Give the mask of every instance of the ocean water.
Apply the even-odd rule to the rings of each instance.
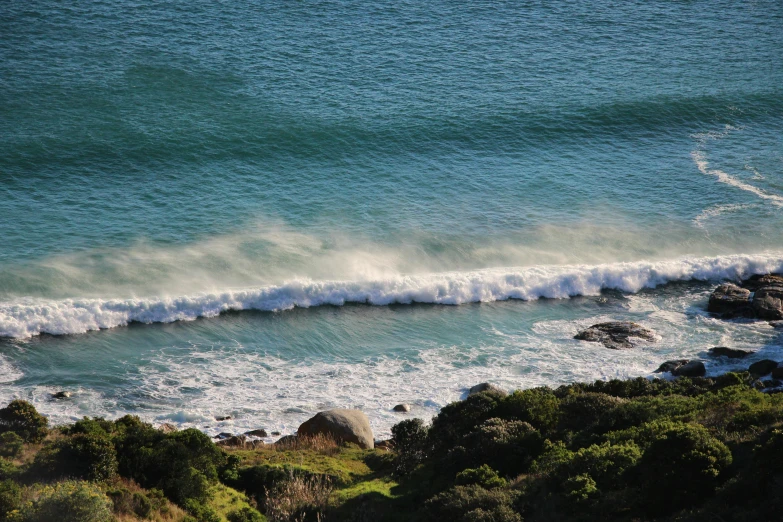
[[[41,2],[6,2],[0,8],[0,400],[29,399],[56,424],[89,415],[113,418],[132,412],[151,422],[172,422],[213,433],[257,428],[292,433],[308,416],[329,407],[359,407],[367,413],[379,439],[404,416],[389,411],[399,401],[413,404],[411,415],[427,419],[478,382],[489,381],[508,389],[619,377],[647,376],[666,358],[700,356],[716,344],[759,350],[754,358],[783,358],[783,333],[762,322],[719,321],[703,311],[710,291],[721,280],[783,269],[783,5],[779,1],[471,2],[468,6],[435,0],[428,2]],[[639,321],[657,331],[659,341],[617,352],[572,339],[579,328],[614,319]],[[708,373],[730,369],[728,362],[709,361]],[[70,389],[73,398],[54,402],[50,393]]]

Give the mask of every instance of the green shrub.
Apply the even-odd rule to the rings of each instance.
[[[522,522],[521,516],[513,510],[513,503],[515,499],[515,493],[507,490],[497,488],[489,490],[476,485],[456,486],[426,501],[424,508],[426,520],[436,521],[473,522]]]
[[[96,435],[82,433],[59,440],[52,445],[40,451],[37,455],[32,470],[41,475],[52,478],[68,477],[93,481],[101,481],[109,479],[117,473],[117,462],[114,445],[106,438]]]
[[[544,387],[525,390],[518,390],[503,399],[498,408],[498,417],[509,420],[513,419],[527,422],[543,433],[551,431],[556,425],[559,419],[559,400],[551,389]]]
[[[198,522],[221,522],[221,518],[214,510],[192,498],[191,498],[184,502],[183,506],[189,514],[193,516]]]
[[[503,475],[514,475],[527,471],[530,464],[543,450],[543,438],[540,433],[527,422],[516,420],[506,420],[498,418],[492,418],[485,421],[462,439],[448,455],[449,459],[448,465],[450,469],[462,469],[487,464],[496,469]]]
[[[498,473],[489,466],[485,464],[477,468],[466,469],[456,475],[455,485],[477,485],[486,489],[490,489],[500,487],[506,487],[507,481],[499,476]]]
[[[492,417],[496,416],[496,409],[503,398],[499,393],[485,392],[470,396],[465,400],[452,403],[442,408],[439,414],[433,418],[433,421],[428,433],[428,442],[436,453],[445,454],[477,426]]]
[[[226,517],[229,522],[264,522],[265,519],[257,510],[247,507],[241,509],[229,512]]]
[[[13,458],[19,455],[23,447],[23,439],[16,433],[10,431],[0,434],[0,456]]]
[[[21,489],[14,481],[8,480],[2,480],[0,483],[0,520],[4,520],[6,514],[11,511],[20,507],[21,507],[22,499]]]
[[[646,508],[652,512],[664,513],[699,503],[712,494],[720,482],[722,473],[732,464],[732,454],[722,442],[711,436],[704,426],[678,423],[660,431],[647,448],[639,464],[639,470],[645,495]]]
[[[37,412],[33,405],[23,400],[14,400],[7,407],[0,409],[0,433],[9,432],[13,432],[19,435],[26,442],[37,443],[42,441],[46,436],[48,432],[47,428],[48,420]]]
[[[395,467],[396,472],[403,474],[408,473],[423,461],[427,454],[427,439],[428,431],[421,419],[416,418],[402,421],[392,427],[392,438],[396,452]]]
[[[22,509],[19,516],[19,522],[112,522],[114,518],[111,509],[112,503],[97,486],[85,482],[68,481],[41,488],[37,493],[37,500]]]
[[[0,457],[0,480],[4,480],[12,478],[18,475],[20,472],[19,468],[11,462],[5,459]]]
[[[141,492],[130,492],[126,487],[107,491],[107,496],[112,500],[114,512],[120,514],[134,514],[139,517],[144,518],[149,518],[153,512],[162,508],[165,503],[164,497],[160,493],[153,490],[149,497]]]
[[[81,420],[77,421],[72,425],[62,428],[62,431],[67,434],[90,434],[103,437],[111,435],[114,430],[114,423],[113,423],[102,418],[94,417],[92,419],[85,417]]]
[[[575,395],[571,395],[561,400],[559,407],[559,416],[558,429],[568,431],[594,430],[599,425],[608,428],[612,426],[612,415],[615,408],[622,404],[626,400],[602,393],[588,392]]]
[[[599,493],[596,482],[589,474],[584,473],[567,479],[564,483],[564,487],[565,493],[571,502],[578,504],[582,504],[595,498]]]

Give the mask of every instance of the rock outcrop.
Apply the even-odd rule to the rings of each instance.
[[[256,429],[247,432],[243,435],[251,436],[260,437],[268,437],[267,432],[263,429]]]
[[[731,283],[727,283],[719,286],[714,290],[709,299],[707,310],[712,313],[720,314],[727,317],[752,316],[751,295],[751,291]]]
[[[723,318],[747,317],[774,321],[783,319],[783,274],[766,274],[752,276],[744,280],[738,285],[731,283],[726,283],[719,286],[711,294],[708,305],[708,311],[719,315]]]
[[[341,441],[354,443],[363,449],[374,449],[374,437],[367,417],[362,411],[355,409],[335,409],[318,413],[313,417],[302,424],[298,429],[297,435],[301,437],[321,434],[330,435]]]
[[[679,360],[673,360],[664,362],[654,373],[669,372],[674,376],[693,377],[703,377],[706,373],[706,369],[702,361],[694,360],[681,359]]]
[[[767,320],[778,320],[783,319],[783,285],[779,286],[769,286],[760,288],[754,292],[752,303],[752,307],[756,317]]]
[[[484,382],[476,385],[470,388],[468,392],[468,397],[479,393],[488,392],[492,392],[504,396],[508,395],[506,391],[493,384]]]
[[[656,339],[655,333],[651,330],[633,322],[625,321],[616,321],[597,324],[590,327],[578,333],[574,338],[592,342],[599,342],[611,349],[627,349],[635,346],[631,339],[641,339],[653,343]]]
[[[766,375],[771,373],[778,366],[777,362],[769,359],[765,359],[752,364],[751,364],[748,371],[752,375],[757,377]]]
[[[690,361],[686,359],[681,359],[679,360],[673,360],[667,361],[661,364],[658,369],[654,371],[654,373],[671,372],[684,365]]]
[[[399,412],[404,413],[410,412],[411,408],[412,407],[408,404],[398,404],[393,407],[393,411],[395,412]]]

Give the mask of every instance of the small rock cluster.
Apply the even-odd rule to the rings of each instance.
[[[709,312],[717,314],[723,319],[740,318],[753,318],[771,321],[783,320],[783,274],[768,274],[764,275],[755,275],[742,281],[739,285],[732,283],[721,284],[711,294],[707,308]]]

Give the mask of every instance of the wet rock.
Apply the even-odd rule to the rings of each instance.
[[[262,437],[268,437],[267,432],[263,429],[255,429],[257,430],[252,430],[245,433],[245,435],[249,436]]]
[[[754,275],[742,281],[741,286],[751,291],[755,291],[761,288],[773,286],[783,287],[783,274],[765,274],[761,275]]]
[[[778,366],[777,362],[769,359],[765,359],[752,364],[751,364],[748,371],[751,375],[756,376],[763,376],[768,374],[772,372]]]
[[[216,416],[215,419],[217,421],[223,421],[232,420],[232,417],[230,416]]]
[[[707,309],[709,312],[734,317],[750,311],[752,314],[752,309],[750,305],[751,291],[731,283],[727,283],[718,286],[710,296]]]
[[[757,290],[754,294],[752,302],[752,307],[757,317],[761,319],[772,320],[779,320],[783,319],[783,286],[778,286],[774,287],[764,287]]]
[[[769,323],[773,328],[778,329],[783,329],[783,321],[772,321]]]
[[[165,434],[172,433],[178,431],[178,427],[177,426],[170,423],[163,423],[158,427],[159,431],[163,432]]]
[[[270,433],[272,434],[270,435],[275,436],[280,436],[281,433],[278,431],[274,431]]]
[[[468,397],[479,393],[486,392],[492,392],[504,396],[508,395],[506,391],[490,383],[485,382],[476,385],[470,388],[468,392]]]
[[[755,352],[738,349],[736,349],[725,347],[715,347],[708,350],[709,354],[712,356],[724,356],[732,359],[739,358],[743,358]]]
[[[373,449],[374,445],[373,434],[367,417],[362,411],[355,409],[334,409],[319,413],[299,426],[297,433],[299,437],[304,436],[321,434],[333,436],[338,440],[357,444],[361,449]]]
[[[636,338],[651,342],[656,340],[655,333],[651,330],[633,322],[625,321],[616,321],[597,324],[590,327],[578,333],[574,338],[592,342],[599,342],[612,349],[625,349],[632,348],[634,344],[631,339]]]
[[[213,438],[224,439],[226,439],[234,436],[232,435],[234,434],[226,432],[222,432],[217,435]]]
[[[783,379],[783,367],[779,366],[771,370],[771,377],[776,380]]]
[[[690,361],[686,359],[680,359],[678,360],[673,360],[667,361],[661,364],[658,369],[654,371],[654,373],[671,372],[684,365]]]
[[[411,406],[408,404],[398,404],[393,407],[393,411],[396,412],[402,412],[406,413],[411,411]]]
[[[53,394],[52,393],[52,398],[55,399],[64,399],[69,398],[72,396],[71,392],[65,391],[60,391]]]
[[[225,447],[240,447],[244,448],[246,446],[247,440],[243,434],[238,436],[232,436],[225,439],[221,440],[216,443],[218,446]]]
[[[702,361],[690,361],[673,370],[671,374],[675,376],[692,377],[703,377],[706,373],[706,369]]]

